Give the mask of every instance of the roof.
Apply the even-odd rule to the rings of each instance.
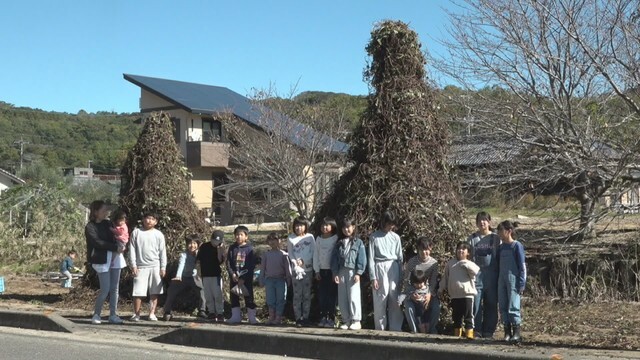
[[[491,142],[473,143],[465,143],[452,145],[449,152],[449,163],[454,166],[475,166],[480,165],[495,164],[512,161],[518,158],[525,151],[525,146],[521,144],[512,142],[507,142],[489,141]]]
[[[0,175],[3,175],[10,179],[14,182],[19,184],[23,184],[27,183],[22,179],[14,175],[7,171],[0,168]]]
[[[231,113],[250,124],[258,127],[266,131],[273,131],[276,127],[273,117],[279,117],[284,121],[292,123],[287,128],[293,129],[287,133],[288,139],[293,144],[304,147],[311,139],[315,142],[319,141],[328,151],[344,153],[350,147],[345,143],[332,138],[281,114],[269,110],[269,116],[264,116],[265,109],[253,103],[247,98],[227,88],[223,87],[178,81],[123,73],[124,79],[192,113],[201,114]]]

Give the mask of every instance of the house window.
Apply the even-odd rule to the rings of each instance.
[[[202,141],[211,142],[216,142],[221,141],[222,137],[222,127],[220,121],[215,120],[212,118],[202,118],[202,130],[203,132]]]
[[[88,175],[88,171],[80,171],[80,175]]]

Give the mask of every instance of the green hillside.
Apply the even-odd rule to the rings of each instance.
[[[51,168],[79,166],[86,166],[90,160],[95,172],[118,172],[129,148],[134,144],[141,127],[138,114],[119,114],[107,112],[89,113],[82,111],[77,114],[50,112],[23,107],[16,107],[4,102],[0,102],[0,168],[12,171],[19,169],[20,159],[20,141],[24,141],[24,165],[39,163]]]
[[[0,168],[14,172],[18,170],[20,162],[20,141],[24,141],[24,167],[35,162],[50,168],[86,166],[90,160],[95,172],[118,172],[129,148],[132,147],[141,128],[139,114],[116,113],[108,112],[88,113],[81,111],[77,114],[51,112],[25,107],[19,107],[0,101]],[[300,105],[311,105],[335,108],[343,112],[346,120],[354,126],[366,105],[366,97],[324,92],[304,92],[292,99]]]

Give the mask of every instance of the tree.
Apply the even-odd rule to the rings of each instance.
[[[458,82],[467,90],[485,89],[456,98],[473,119],[474,134],[482,136],[484,142],[510,143],[524,151],[519,159],[492,170],[495,179],[542,192],[553,192],[575,197],[580,203],[579,229],[572,235],[578,240],[591,233],[595,224],[609,209],[597,210],[597,202],[606,193],[624,190],[628,183],[630,167],[638,165],[640,106],[637,95],[640,83],[640,32],[637,1],[621,0],[464,0],[458,12],[450,12],[452,41],[445,41],[449,56],[437,62],[436,67]]]
[[[366,51],[372,58],[364,73],[371,86],[368,105],[361,122],[352,135],[349,159],[354,165],[337,182],[332,193],[317,213],[316,219],[321,219],[325,216],[348,216],[355,219],[365,233],[373,231],[378,225],[378,216],[387,209],[395,213],[399,220],[398,232],[405,242],[405,248],[419,236],[427,236],[441,241],[439,247],[462,239],[463,209],[459,196],[459,189],[450,174],[446,160],[449,143],[447,125],[435,116],[434,91],[427,82],[425,70],[425,60],[417,34],[401,21],[385,21],[374,26]]]
[[[295,102],[278,97],[274,90],[259,91],[252,97],[253,107],[257,115],[256,120],[257,126],[249,126],[245,121],[230,114],[224,115],[222,119],[232,146],[230,152],[231,167],[229,175],[230,180],[229,184],[215,187],[214,191],[233,191],[239,196],[246,193],[252,215],[282,216],[282,211],[292,210],[298,214],[311,218],[317,207],[329,190],[330,185],[339,175],[344,165],[344,155],[348,147],[336,138],[344,134],[346,124],[341,109],[331,109]],[[258,196],[264,201],[256,201]]]
[[[46,269],[50,266],[52,260],[59,259],[60,255],[73,248],[83,253],[86,244],[82,235],[86,219],[84,208],[69,193],[66,184],[59,182],[54,184],[45,182],[30,182],[24,185],[18,185],[3,191],[0,196],[0,256],[3,260],[3,264],[11,263],[23,265],[31,268]]]
[[[173,136],[172,124],[169,117],[166,113],[159,113],[151,116],[145,120],[144,126],[138,138],[137,142],[129,153],[122,171],[120,198],[120,206],[126,211],[131,228],[142,220],[142,215],[148,211],[158,214],[158,223],[157,228],[162,231],[166,239],[168,258],[176,257],[183,247],[185,236],[191,234],[207,235],[208,230],[203,215],[198,210],[192,199],[188,184],[188,173],[179,150]]]

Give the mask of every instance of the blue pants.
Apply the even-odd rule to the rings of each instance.
[[[504,324],[521,325],[521,312],[520,295],[517,288],[516,279],[518,272],[518,268],[513,251],[508,251],[501,248],[500,255],[500,265],[498,283],[498,297],[500,313]]]
[[[485,337],[492,337],[496,329],[498,321],[498,298],[497,275],[490,270],[481,270],[476,279],[476,286],[477,294],[474,299],[473,307],[474,321],[474,327],[476,334]]]
[[[427,309],[429,319],[430,319],[428,332],[431,334],[438,334],[437,325],[439,321],[441,306],[440,302],[437,296],[431,296],[430,304]],[[403,303],[404,307],[404,311],[405,317],[410,328],[412,333],[416,333],[418,331],[417,326],[419,322],[416,315],[415,307],[414,303],[408,296]]]
[[[119,284],[121,269],[111,268],[108,272],[98,273],[98,277],[100,286],[100,290],[94,308],[94,315],[100,315],[105,300],[109,297],[109,308],[111,317],[116,316],[119,293]]]
[[[285,279],[281,278],[266,278],[264,281],[265,290],[266,294],[266,302],[270,310],[271,309],[275,309],[277,316],[282,316],[285,307],[287,290],[287,285]]]
[[[321,318],[328,318],[332,320],[335,318],[335,311],[337,299],[337,285],[334,280],[331,270],[325,269],[320,269],[320,279],[318,289],[319,305]]]

